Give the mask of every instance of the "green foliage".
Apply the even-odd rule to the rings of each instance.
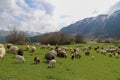
[[[75,39],[73,35],[71,35],[61,32],[54,32],[52,33],[47,33],[43,35],[38,38],[38,41],[43,44],[53,44],[51,45],[60,44],[69,44],[73,43]]]

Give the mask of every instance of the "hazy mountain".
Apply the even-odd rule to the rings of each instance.
[[[3,37],[8,35],[9,33],[9,31],[0,30],[0,36],[2,36]]]
[[[71,34],[80,34],[90,37],[106,36],[119,36],[120,34],[120,30],[119,32],[120,28],[120,12],[119,10],[109,15],[105,14],[107,15],[99,15],[95,17],[87,18],[86,18],[75,23],[61,29],[60,31],[61,31]]]

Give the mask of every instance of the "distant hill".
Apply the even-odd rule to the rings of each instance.
[[[88,37],[95,37],[104,36],[111,37],[116,36],[120,36],[120,30],[119,32],[120,28],[120,10],[117,11],[109,15],[105,14],[106,15],[99,15],[95,17],[87,18],[86,18],[75,23],[61,29],[60,31],[65,32],[71,34],[81,34]]]

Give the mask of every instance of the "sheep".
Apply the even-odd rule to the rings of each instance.
[[[0,48],[3,48],[5,46],[2,44],[0,44]]]
[[[96,48],[93,49],[96,50],[100,48],[98,45]]]
[[[56,61],[57,60],[53,59],[49,61],[48,68],[55,68],[56,62]]]
[[[115,53],[115,58],[119,58],[118,53]]]
[[[32,46],[31,52],[35,52],[36,48],[35,46]]]
[[[16,46],[12,46],[9,48],[9,52],[16,53],[17,52],[19,48]]]
[[[101,50],[101,53],[105,55],[106,55],[106,50]]]
[[[18,51],[18,55],[24,56],[23,55],[24,52],[23,49],[19,49]]]
[[[1,43],[0,45],[0,60],[5,56],[6,52],[4,47]]]
[[[112,57],[112,53],[109,53],[109,57]]]
[[[40,46],[40,43],[37,43],[34,45],[39,46]]]
[[[57,55],[57,52],[55,50],[52,50],[48,52],[55,56]]]
[[[16,62],[25,62],[25,61],[24,57],[20,55],[16,55],[15,60],[16,58]]]
[[[7,44],[7,49],[11,49],[9,48],[13,46],[14,45],[10,43]]]
[[[50,60],[55,59],[55,56],[50,53],[46,53],[48,54],[45,54],[45,60],[46,58],[48,63],[49,61]]]
[[[74,54],[72,52],[71,57],[72,61],[74,58]]]
[[[76,58],[81,58],[81,55],[79,49],[77,48],[74,53]]]
[[[67,58],[67,56],[66,51],[62,50],[58,50],[57,52],[57,56],[63,58]]]
[[[29,51],[30,47],[29,45],[26,45],[26,51]]]
[[[91,59],[94,60],[94,56],[92,56]]]
[[[46,47],[46,45],[41,45],[40,49],[45,49]]]
[[[35,58],[34,56],[34,60],[35,64],[36,64],[40,63],[40,59],[36,56]]]
[[[86,56],[89,56],[90,54],[89,50],[88,52],[87,50],[85,53]]]

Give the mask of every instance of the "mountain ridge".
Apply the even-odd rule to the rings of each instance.
[[[94,37],[105,36],[110,37],[115,36],[119,36],[120,34],[119,29],[120,31],[120,10],[116,11],[113,13],[109,15],[107,14],[102,14],[95,17],[86,18],[82,20],[80,20],[66,27],[64,27],[59,31],[65,32],[71,34],[81,34],[88,37]],[[113,30],[115,31],[112,31]]]

